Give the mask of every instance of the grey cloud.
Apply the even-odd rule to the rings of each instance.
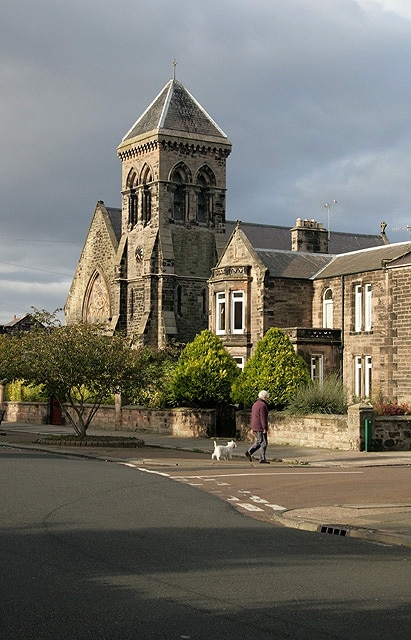
[[[102,199],[110,206],[120,205],[120,164],[115,154],[119,140],[172,76],[172,59],[177,58],[177,76],[230,137],[234,147],[228,162],[228,217],[293,226],[296,216],[326,220],[324,202],[336,198],[339,202],[331,219],[336,230],[374,231],[380,220],[388,218],[389,228],[408,225],[407,177],[411,172],[408,65],[411,53],[411,22],[394,12],[387,13],[378,2],[347,0],[211,0],[207,4],[164,0],[118,0],[74,0],[70,2],[18,0],[3,7],[0,34],[2,97],[0,105],[0,184],[2,221],[0,240],[0,260],[24,266],[11,269],[0,262],[0,282],[17,284],[0,290],[0,322],[6,322],[14,305],[20,308],[62,306],[70,280],[57,274],[73,273],[97,200]],[[390,232],[393,242],[408,238],[407,232]],[[42,244],[43,240],[68,240],[74,244]],[[25,244],[12,240],[26,237]]]

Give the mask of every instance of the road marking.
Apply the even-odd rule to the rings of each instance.
[[[258,512],[264,512],[264,510],[259,507],[256,506],[256,505],[248,503],[242,503],[238,502],[240,503],[236,503],[236,506],[243,508],[249,511]]]
[[[268,501],[264,499],[259,497],[259,496],[250,495],[249,497],[251,501],[255,503],[268,504]]]
[[[249,496],[253,503],[261,504],[276,511],[285,511],[288,509],[283,506],[274,504],[270,504],[267,500],[263,499],[258,496]],[[239,498],[235,497],[236,496],[232,496],[226,499],[230,502],[236,503],[236,506],[240,506],[248,503],[241,503]],[[239,493],[252,493],[247,491],[239,491]],[[262,508],[257,510],[263,510]]]
[[[286,472],[278,472],[268,473],[264,472],[260,473],[243,473],[221,474],[213,474],[212,476],[198,475],[189,475],[177,476],[174,474],[163,474],[166,475],[170,475],[170,477],[181,478],[186,478],[204,480],[202,481],[215,480],[221,478],[257,476],[261,476],[292,475],[292,476],[299,475],[337,475],[364,474],[364,471],[329,471],[325,472],[309,471],[304,472],[298,472],[294,471]],[[148,471],[147,469],[142,469]]]
[[[137,467],[138,470],[141,471],[151,474],[158,475],[169,478],[171,477],[170,474],[153,470],[142,468]],[[135,468],[137,468],[135,466],[128,463],[121,463],[119,464],[123,464],[126,466],[131,466]]]

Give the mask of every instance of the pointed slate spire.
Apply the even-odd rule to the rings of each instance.
[[[167,84],[122,139],[123,142],[150,132],[178,132],[200,136],[207,136],[223,139],[228,142],[227,136],[211,117],[181,83],[173,78]]]

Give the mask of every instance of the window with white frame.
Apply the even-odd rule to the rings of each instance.
[[[359,284],[355,285],[354,290],[354,332],[368,331],[372,331],[372,285],[368,283],[363,285]]]
[[[220,292],[216,294],[216,334],[221,334],[225,333],[226,329],[225,325],[226,317],[226,297],[225,292]]]
[[[323,382],[324,360],[323,354],[314,354],[311,356],[310,369],[311,379],[320,383],[321,385]]]
[[[371,331],[372,327],[372,289],[371,284],[366,284],[364,288],[364,331]]]
[[[333,296],[331,288],[327,288],[323,295],[323,328],[333,328]]]
[[[372,388],[372,355],[354,356],[354,394],[357,398],[366,399],[370,399]]]
[[[355,356],[354,361],[354,393],[357,398],[361,398],[362,394],[362,356]]]
[[[244,368],[244,357],[240,356],[233,356],[233,358],[239,368],[242,369]]]
[[[362,316],[363,318],[362,309],[362,285],[358,284],[359,285],[355,285],[354,292],[354,330],[359,333],[362,329]]]
[[[372,384],[371,386],[372,378],[372,357],[368,355],[364,357],[364,396],[369,399],[371,396]]]
[[[231,291],[231,333],[244,333],[244,291]]]

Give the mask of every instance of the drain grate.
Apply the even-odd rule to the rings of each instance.
[[[320,525],[319,530],[320,533],[324,533],[342,536],[346,536],[346,535],[348,531],[346,528],[335,526],[324,525]]]

